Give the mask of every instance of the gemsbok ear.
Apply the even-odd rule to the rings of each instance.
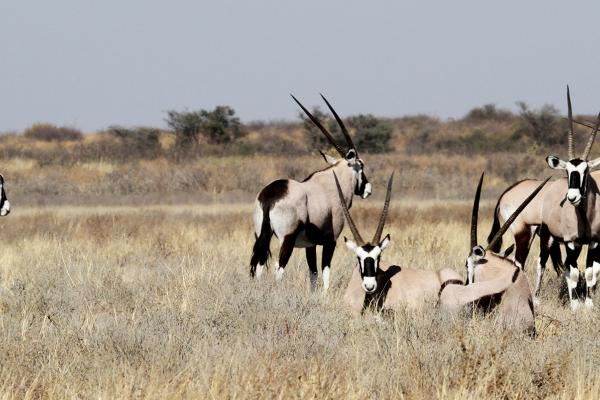
[[[559,170],[563,170],[566,169],[566,164],[567,163],[555,156],[549,156],[545,159],[550,168]]]
[[[355,159],[356,157],[356,151],[353,149],[349,149],[345,157],[347,161],[351,161]]]
[[[353,241],[349,239],[347,239],[344,235],[344,240],[346,245],[351,251],[355,251],[357,248],[358,247],[356,243]]]
[[[333,165],[337,162],[337,159],[333,157],[326,154],[319,150],[319,152],[324,159],[328,164]]]
[[[390,236],[388,233],[384,238],[379,244],[380,249],[383,250],[387,247],[390,242]]]
[[[513,252],[515,245],[513,244],[499,254],[502,258],[507,258]]]
[[[592,169],[600,165],[600,158],[596,158],[596,159],[589,161],[588,162],[588,166],[591,170]]]

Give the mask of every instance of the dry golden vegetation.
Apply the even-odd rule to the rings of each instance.
[[[276,285],[270,272],[259,283],[249,280],[248,263],[253,236],[250,221],[252,204],[124,207],[19,207],[17,203],[12,214],[1,220],[3,245],[0,266],[0,397],[7,399],[36,398],[403,398],[596,398],[600,389],[597,377],[600,349],[596,342],[600,324],[597,312],[581,311],[574,315],[557,300],[558,284],[553,271],[546,275],[544,302],[536,315],[537,339],[500,329],[491,318],[450,317],[433,308],[399,311],[379,322],[370,313],[360,318],[351,317],[340,300],[354,264],[353,256],[340,244],[333,260],[332,287],[327,295],[309,293],[306,266],[302,251],[295,251],[282,284]],[[448,265],[462,272],[468,249],[469,202],[402,201],[392,203],[389,227],[393,244],[384,254],[384,261],[435,269]],[[353,213],[365,232],[373,228],[381,204],[376,201],[356,201]],[[491,202],[482,207],[483,216],[491,216]],[[491,221],[485,217],[479,226],[488,228]],[[527,269],[530,277],[534,269],[531,261]]]

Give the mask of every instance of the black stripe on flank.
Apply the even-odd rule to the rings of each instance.
[[[309,180],[316,174],[320,172],[326,171],[336,166],[337,164],[337,163],[333,165],[330,165],[327,167],[320,170],[319,170],[312,172],[309,176],[305,178],[302,182],[305,182]]]

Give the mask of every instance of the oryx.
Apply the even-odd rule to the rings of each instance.
[[[542,277],[548,257],[552,257],[552,262],[557,273],[564,269],[558,242],[568,243],[567,258],[576,270],[576,261],[582,244],[590,243],[592,248],[598,242],[587,236],[593,236],[590,229],[569,228],[565,231],[558,229],[563,223],[563,218],[567,225],[580,223],[584,225],[590,221],[583,211],[590,202],[595,203],[596,178],[600,178],[600,171],[590,172],[591,168],[600,164],[600,159],[587,161],[597,131],[595,127],[583,122],[575,121],[572,116],[572,109],[569,89],[567,86],[568,119],[569,123],[568,143],[569,161],[564,161],[554,156],[547,157],[546,161],[552,169],[566,169],[567,177],[556,181],[544,187],[540,193],[512,224],[511,229],[515,236],[516,252],[516,260],[524,266],[534,232],[544,236],[540,243],[540,255],[537,262],[537,273],[535,295],[535,302],[539,302]],[[499,229],[500,221],[506,218],[522,200],[540,181],[528,179],[517,183],[505,191],[499,199],[495,209],[493,226],[488,239],[488,243]],[[573,122],[594,128],[581,158],[574,158],[573,153]],[[596,252],[592,251],[586,263],[586,281],[593,287],[600,268],[600,264],[593,273],[593,258]],[[566,277],[568,286],[573,286],[573,280],[579,278],[570,267]],[[553,229],[552,233],[547,231],[546,218],[550,218],[549,222]],[[501,244],[501,239],[490,249],[499,251]],[[593,205],[586,214],[593,214]],[[568,290],[571,300],[573,296],[572,290]],[[586,303],[592,305],[590,296]],[[573,307],[577,306],[576,302],[572,302]]]
[[[333,176],[334,171],[340,179],[343,190],[350,208],[354,194],[366,199],[371,194],[372,188],[364,172],[364,162],[359,156],[351,137],[342,120],[324,96],[320,95],[334,116],[346,141],[347,149],[342,148],[335,140],[329,131],[292,95],[292,97],[310,119],[321,131],[337,151],[340,158],[322,155],[330,165],[324,169],[313,173],[302,182],[290,179],[280,179],[272,182],[262,189],[258,195],[255,203],[254,220],[256,240],[253,249],[250,264],[250,275],[260,277],[270,255],[270,241],[274,233],[281,245],[277,264],[275,269],[276,279],[280,280],[295,246],[306,248],[306,257],[309,268],[311,290],[315,290],[317,279],[316,245],[323,245],[322,260],[322,272],[323,286],[325,290],[329,287],[330,264],[335,248],[337,239],[344,226],[343,213],[338,201]]]
[[[344,300],[351,310],[357,313],[369,306],[374,305],[378,310],[385,309],[391,309],[399,305],[419,306],[429,301],[433,304],[436,300],[442,285],[452,283],[463,283],[459,274],[454,270],[447,268],[438,271],[417,269],[408,267],[401,267],[396,265],[386,266],[380,263],[382,252],[390,242],[390,234],[381,239],[388,212],[393,178],[393,173],[388,182],[386,197],[382,212],[373,239],[369,242],[365,242],[359,232],[352,218],[346,205],[345,195],[336,175],[334,175],[339,197],[339,201],[355,241],[344,238],[346,245],[357,257],[357,263],[350,281],[345,292]]]
[[[492,252],[491,249],[532,199],[536,197],[550,178],[546,179],[533,190],[515,210],[492,239],[489,245],[485,249],[477,243],[477,225],[480,195],[484,175],[482,173],[477,189],[474,201],[471,224],[471,233],[470,254],[466,259],[467,275],[467,285],[460,285],[451,283],[442,287],[440,291],[440,304],[443,308],[451,310],[459,310],[473,304],[485,313],[497,308],[499,321],[505,325],[533,333],[535,332],[533,303],[529,284],[526,276],[517,262],[508,258],[514,246],[511,246],[502,253]]]
[[[4,187],[4,179],[3,175],[0,174],[0,216],[5,216],[9,214],[10,212],[10,203],[7,198]]]

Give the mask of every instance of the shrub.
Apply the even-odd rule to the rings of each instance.
[[[127,128],[119,126],[109,127],[108,132],[121,141],[123,145],[121,153],[127,158],[153,159],[159,156],[161,150],[160,139],[160,131],[155,128],[143,127]]]
[[[562,144],[566,143],[567,135],[567,125],[565,121],[561,121],[560,113],[554,106],[546,104],[539,110],[531,110],[525,102],[516,102],[519,109],[519,114],[522,120],[520,128],[521,133],[532,138],[536,142],[543,145],[549,145]]]
[[[380,119],[370,114],[360,114],[349,118],[349,124],[354,128],[356,133],[354,141],[359,151],[374,153],[381,153],[391,151],[390,141],[392,134],[392,127],[390,123]]]
[[[201,135],[205,137],[209,143],[216,144],[227,144],[232,142],[245,135],[246,131],[240,121],[235,115],[235,110],[228,106],[217,106],[213,111],[203,110],[195,111],[191,112],[187,111],[182,112],[172,111],[168,111],[166,121],[167,124],[178,136],[177,144],[182,145],[188,145],[198,140],[198,136]]]
[[[513,118],[513,114],[508,110],[498,109],[495,104],[487,104],[480,107],[476,107],[470,110],[467,114],[463,119],[470,121],[483,121],[487,120],[504,121],[508,120]]]
[[[302,112],[300,112],[299,117],[303,122],[303,126],[307,140],[307,147],[311,150],[315,148],[323,150],[331,146],[328,140],[316,125]],[[337,123],[334,118],[324,112],[318,107],[314,107],[310,112],[331,134],[339,145],[344,149],[347,147],[346,142]]]
[[[80,140],[83,136],[80,130],[67,127],[60,127],[46,123],[39,123],[33,125],[24,131],[23,135],[28,138],[37,140],[48,141],[73,141]]]

